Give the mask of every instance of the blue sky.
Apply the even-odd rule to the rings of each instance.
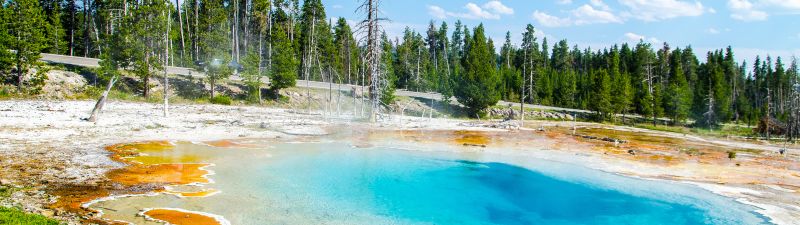
[[[550,44],[561,39],[567,39],[571,45],[577,44],[580,48],[591,47],[595,49],[608,47],[616,43],[636,43],[640,39],[654,43],[654,48],[660,48],[663,42],[668,42],[673,48],[691,45],[699,56],[704,56],[707,50],[733,46],[737,59],[752,62],[756,55],[782,56],[787,64],[793,55],[800,57],[800,0],[717,0],[703,1],[681,0],[438,0],[383,0],[381,9],[384,17],[392,20],[383,26],[391,36],[399,35],[406,26],[423,33],[432,19],[437,25],[444,21],[451,25],[459,19],[470,28],[482,23],[486,26],[488,35],[500,46],[507,31],[512,32],[512,40],[518,44],[523,30],[528,23],[535,26],[539,37],[547,37]],[[329,17],[344,17],[354,22],[364,16],[354,11],[360,0],[323,0]]]

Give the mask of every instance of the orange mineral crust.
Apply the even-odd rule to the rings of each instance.
[[[221,225],[222,223],[215,218],[210,216],[194,213],[168,209],[154,209],[144,212],[143,214],[151,219],[163,221],[169,224],[180,225]]]
[[[137,166],[133,166],[117,170],[110,171],[106,175],[111,180],[129,186],[145,183],[158,183],[182,185],[182,184],[203,183],[208,183],[211,181],[205,177],[211,173],[203,168],[211,164],[155,164],[157,165]]]
[[[182,197],[206,197],[219,193],[219,191],[214,189],[207,189],[203,190],[194,192],[186,192],[174,191],[166,190],[162,192],[175,195]]]
[[[217,141],[212,141],[202,142],[205,144],[209,145],[209,146],[225,148],[234,147],[236,147],[245,146],[243,145],[230,140],[219,140]]]
[[[151,141],[147,142],[126,143],[110,145],[105,147],[106,150],[115,153],[112,155],[112,159],[122,162],[131,162],[130,158],[141,156],[142,153],[146,151],[153,152],[160,152],[173,149],[174,145],[167,141]]]
[[[146,165],[163,164],[190,163],[200,163],[204,161],[206,157],[182,151],[176,151],[174,144],[166,141],[152,141],[148,142],[142,142],[123,144],[117,144],[106,147],[106,150],[110,151],[115,154],[111,157],[117,161],[128,163],[142,164]]]

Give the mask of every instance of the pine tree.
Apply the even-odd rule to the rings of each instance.
[[[520,92],[527,101],[533,103],[536,99],[538,89],[536,84],[542,74],[538,70],[541,66],[542,61],[546,61],[539,57],[540,53],[538,43],[536,42],[535,29],[531,24],[528,24],[522,36],[522,41],[521,48],[519,51],[517,59],[521,65],[522,77],[521,76],[522,83]],[[526,101],[524,98],[522,101]]]
[[[48,37],[47,46],[44,51],[54,54],[62,54],[66,52],[67,48],[65,41],[65,31],[62,26],[61,17],[61,6],[58,1],[52,1],[50,6],[51,10],[47,15],[47,22],[46,37]]]
[[[252,50],[248,50],[246,54],[241,63],[243,67],[241,74],[247,87],[247,100],[251,102],[258,102],[260,99],[260,94],[261,84],[260,77],[263,75],[261,74],[260,61],[258,51]]]
[[[449,54],[450,48],[449,49],[450,44],[448,36],[448,26],[446,22],[442,22],[439,28],[437,35],[438,40],[437,44],[438,62],[437,62],[439,70],[436,72],[439,74],[438,79],[435,83],[438,85],[436,91],[443,94],[444,99],[449,99],[446,93],[450,93],[452,88],[450,81],[452,76],[450,59],[451,55]]]
[[[691,91],[690,89],[684,73],[682,59],[681,55],[682,53],[680,49],[676,49],[670,56],[669,65],[670,70],[669,75],[669,81],[667,93],[665,101],[666,107],[665,105],[666,114],[671,118],[673,123],[678,124],[682,123],[689,116],[692,100]]]
[[[323,74],[319,72],[326,66],[318,64],[321,55],[323,57],[332,55],[332,49],[330,49],[332,40],[327,24],[325,11],[320,0],[308,0],[303,3],[299,32],[300,36],[299,41],[301,71],[298,71],[303,77],[308,75],[308,79],[323,80]]]
[[[387,80],[387,84],[382,88],[381,101],[382,105],[389,105],[394,103],[395,99],[395,89],[394,85],[396,82],[396,78],[393,67],[394,57],[393,47],[391,42],[389,39],[387,34],[384,31],[381,36],[381,47],[384,49],[382,50],[381,63],[382,71],[385,71],[384,76]]]
[[[37,0],[15,0],[8,3],[8,13],[7,20],[9,36],[11,36],[8,47],[17,52],[13,54],[12,60],[16,68],[16,85],[21,89],[24,84],[26,75],[31,67],[39,64],[38,60],[42,49],[46,47],[46,40],[44,35],[47,29],[47,24],[44,13]],[[32,81],[46,79],[43,73],[39,73],[32,78]]]
[[[6,74],[9,74],[13,64],[13,54],[9,51],[0,51],[0,83],[4,83],[11,79],[5,78]],[[0,5],[0,30],[6,31],[10,30],[9,24],[11,13],[9,9]],[[12,40],[8,32],[0,32],[0,49],[10,49],[10,45]]]
[[[616,113],[622,114],[624,119],[625,115],[629,112],[632,101],[633,96],[630,78],[630,75],[626,74],[622,74],[613,81],[615,87],[612,91],[612,102],[614,109],[613,111]]]
[[[222,0],[206,0],[201,4],[201,8],[203,19],[201,20],[198,46],[202,63],[199,69],[205,71],[211,87],[210,92],[211,97],[215,98],[215,93],[217,81],[224,79],[230,76],[232,71],[226,66],[231,59],[230,51],[231,49],[231,40],[229,35],[230,27],[228,20],[228,14],[225,8]]]
[[[594,87],[593,92],[592,99],[589,105],[591,110],[596,112],[598,120],[603,120],[611,116],[612,111],[611,98],[611,84],[610,77],[608,73],[605,69],[601,69],[593,73]]]
[[[299,63],[296,58],[294,49],[285,29],[283,26],[277,26],[273,34],[273,46],[274,50],[272,70],[270,74],[271,78],[271,82],[270,86],[271,90],[276,96],[279,94],[279,90],[285,88],[294,86],[297,78],[297,68]]]
[[[625,114],[628,112],[631,101],[631,86],[630,81],[629,74],[621,72],[621,59],[620,50],[619,52],[616,47],[611,50],[610,64],[611,78],[614,87],[611,92],[612,96],[611,102],[614,113]]]
[[[483,26],[482,24],[475,28],[474,32],[468,40],[466,46],[465,57],[463,61],[464,73],[457,77],[458,85],[455,91],[455,95],[459,102],[466,106],[470,116],[479,116],[483,114],[485,109],[490,106],[496,104],[500,96],[496,89],[498,85],[499,79],[496,69],[493,47],[490,40],[486,39]]]
[[[345,18],[340,17],[337,21],[334,30],[334,39],[333,39],[336,51],[337,57],[335,57],[334,67],[338,73],[349,84],[354,84],[356,79],[355,75],[358,65],[360,65],[359,60],[359,55],[357,45],[353,35],[353,33]]]
[[[163,67],[166,66],[162,53],[165,47],[163,38],[165,27],[167,4],[164,0],[149,0],[132,9],[130,21],[126,25],[130,32],[129,38],[133,38],[133,40],[127,48],[131,50],[133,73],[137,75],[142,81],[141,85],[143,97],[148,98],[150,95],[150,78],[160,71],[163,71]]]

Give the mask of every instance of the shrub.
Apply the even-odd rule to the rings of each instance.
[[[214,97],[209,100],[212,104],[227,105],[231,105],[232,103],[232,101],[230,97],[222,95],[219,95]]]
[[[31,225],[56,225],[63,224],[55,220],[40,215],[26,213],[17,209],[10,208],[0,207],[0,224],[4,224]]]
[[[728,153],[728,157],[729,159],[733,159],[736,158],[737,153],[734,151],[729,151]]]

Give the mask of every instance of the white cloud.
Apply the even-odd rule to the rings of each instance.
[[[610,11],[610,7],[601,0],[590,0],[590,4],[602,10],[606,11]]]
[[[568,26],[572,23],[570,19],[568,18],[561,18],[547,14],[548,13],[541,12],[537,10],[533,13],[532,17],[537,21],[544,26],[551,27],[555,27]]]
[[[768,15],[766,12],[755,9],[753,4],[748,0],[729,0],[727,5],[732,12],[730,16],[734,19],[744,21],[762,21],[767,19]]]
[[[623,5],[628,7],[629,11],[625,13],[626,16],[646,21],[656,21],[680,17],[690,17],[702,15],[705,11],[704,6],[699,2],[689,3],[691,2],[676,0],[618,0]]]
[[[498,14],[513,15],[515,10],[501,3],[500,1],[494,0],[495,1],[490,1],[484,4],[483,7],[484,8]]]
[[[474,3],[470,2],[465,5],[466,12],[461,13],[448,11],[436,5],[428,5],[428,13],[432,16],[438,19],[444,19],[451,17],[469,19],[500,19],[502,15],[509,15],[514,14],[514,9],[504,5],[498,0],[486,2],[482,7]]]
[[[767,19],[769,15],[765,12],[757,10],[749,10],[747,11],[736,12],[731,14],[731,18],[738,20],[745,21],[762,21]]]
[[[800,0],[760,0],[759,5],[769,6],[791,11],[796,12],[800,11]]]
[[[572,11],[572,13],[575,18],[575,24],[578,25],[590,24],[599,23],[621,23],[624,21],[612,13],[607,11],[599,10],[594,9],[592,6],[584,5]]]
[[[753,8],[753,4],[747,0],[729,0],[727,4],[729,8],[736,10],[749,10]]]
[[[572,0],[557,0],[556,3],[559,4],[563,5],[567,5],[572,3]]]
[[[627,33],[625,33],[624,36],[631,41],[637,41],[642,40],[646,38],[645,36],[629,32]]]
[[[600,24],[611,23],[623,23],[623,20],[619,17],[608,11],[600,10],[594,8],[587,4],[585,4],[571,11],[571,16],[563,18],[553,16],[543,12],[535,11],[532,17],[544,26],[553,27],[559,27],[575,25]]]
[[[709,7],[708,10],[709,13],[714,14],[716,13],[716,10],[713,8]]]
[[[625,32],[624,37],[629,41],[634,42],[645,41],[654,44],[655,44],[662,42],[658,39],[654,37],[649,37],[649,38],[643,35],[638,34],[630,32],[626,33]]]
[[[468,4],[464,7],[467,9],[468,13],[462,14],[461,13],[459,17],[470,19],[498,19],[501,17],[500,16],[492,13],[483,9],[476,4],[472,3],[466,3]]]
[[[438,6],[428,6],[428,11],[430,15],[438,19],[446,19],[447,17],[447,13],[445,10]]]
[[[714,28],[708,28],[707,31],[708,33],[715,34],[719,34],[720,32],[720,31]]]
[[[343,6],[338,4],[337,4],[330,6],[334,9],[339,9],[343,8]]]

